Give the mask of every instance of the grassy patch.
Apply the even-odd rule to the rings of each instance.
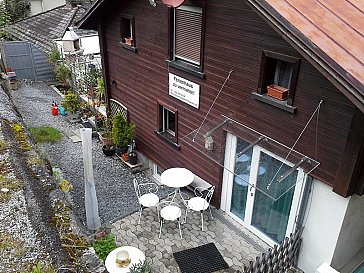
[[[58,130],[54,128],[46,126],[41,126],[43,127],[35,127],[29,128],[29,130],[34,138],[34,139],[36,143],[49,142],[53,143],[59,141],[62,137],[63,136],[61,132]]]
[[[15,134],[15,136],[17,140],[20,145],[21,149],[22,149],[25,151],[30,151],[32,148],[28,142],[27,140],[27,136],[24,130],[23,126],[18,123],[12,123],[12,128]]]
[[[4,151],[7,147],[6,143],[2,140],[0,138],[0,152]]]
[[[24,243],[22,240],[16,239],[10,234],[8,233],[0,233],[0,251],[3,252],[8,252],[13,251],[17,257],[22,257],[20,256],[24,255]]]
[[[5,202],[9,201],[11,197],[11,193],[17,191],[21,189],[22,187],[23,186],[21,181],[15,178],[9,178],[2,175],[0,175],[0,189],[5,188],[9,189],[9,192],[3,193],[5,192],[0,192],[0,202]]]

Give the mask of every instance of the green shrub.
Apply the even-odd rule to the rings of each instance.
[[[54,65],[58,63],[58,62],[61,58],[60,52],[59,52],[57,48],[53,48],[51,52],[49,53],[48,58],[49,62]]]
[[[100,259],[105,260],[108,254],[113,250],[117,248],[114,235],[110,233],[110,234],[103,236],[98,239],[94,242],[92,246],[94,247],[96,253]]]
[[[81,101],[79,96],[77,92],[71,91],[66,94],[64,98],[61,102],[62,107],[68,112],[71,113],[76,113],[81,107]]]
[[[129,144],[131,143],[134,138],[135,132],[135,124],[131,123],[127,123],[127,122],[122,115],[121,112],[120,112],[115,115],[114,115],[112,123],[112,136],[114,144],[115,144],[119,147],[125,147]]]
[[[71,80],[72,74],[71,69],[64,64],[62,63],[56,65],[55,70],[56,78],[61,84],[68,85],[68,80]]]
[[[153,273],[154,271],[151,265],[146,261],[144,262],[140,262],[131,266],[130,269],[130,273]]]
[[[46,126],[42,126],[44,127],[33,127],[29,128],[29,130],[33,137],[36,143],[49,142],[53,143],[59,141],[62,137],[63,136],[61,132],[58,130],[54,128]]]

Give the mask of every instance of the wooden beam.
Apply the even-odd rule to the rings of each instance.
[[[342,157],[341,162],[336,175],[333,191],[338,194],[344,197],[350,196],[355,193],[356,193],[356,189],[364,188],[359,186],[360,176],[362,174],[364,147],[364,114],[360,110],[356,108],[353,117],[351,125],[345,147],[344,153]]]

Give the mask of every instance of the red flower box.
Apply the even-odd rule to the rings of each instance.
[[[275,84],[270,84],[272,85],[267,86],[267,95],[279,100],[286,100],[288,96],[288,93],[289,89],[287,88],[282,87]]]

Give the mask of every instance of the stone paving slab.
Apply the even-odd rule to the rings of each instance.
[[[223,211],[212,208],[214,217],[212,220],[208,210],[204,212],[204,231],[201,231],[200,214],[195,212],[189,212],[186,223],[181,226],[182,230],[183,239],[180,239],[177,222],[170,222],[166,221],[163,226],[161,238],[158,238],[159,232],[159,226],[156,209],[154,208],[144,208],[139,226],[138,223],[139,212],[135,212],[111,224],[111,231],[116,237],[118,246],[128,245],[137,247],[145,253],[147,261],[151,263],[156,272],[163,273],[176,273],[180,271],[176,262],[173,257],[173,252],[175,252],[213,242],[231,268],[215,272],[222,273],[232,273],[242,269],[244,264],[248,265],[250,260],[254,260],[260,254],[263,249],[254,246],[227,225],[225,221],[221,221],[226,215]],[[241,226],[245,234],[250,233]],[[253,240],[260,240],[252,234]],[[269,248],[260,241],[259,244]],[[186,211],[181,207],[184,213]]]

